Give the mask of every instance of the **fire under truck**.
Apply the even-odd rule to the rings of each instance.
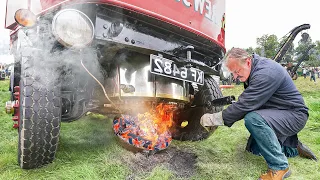
[[[124,123],[120,117],[125,114],[129,117],[151,111],[159,107],[170,107],[165,110],[166,120],[170,120],[168,139],[187,140],[195,141],[207,138],[216,128],[207,130],[200,125],[200,118],[206,113],[221,112],[222,106],[213,106],[209,103],[220,98],[225,104],[217,79],[226,78],[221,63],[225,53],[225,0],[146,0],[11,0],[7,0],[5,28],[10,29],[11,52],[14,56],[14,72],[11,76],[10,82],[11,100],[6,103],[6,111],[13,114],[14,128],[18,129],[19,136],[18,153],[18,161],[21,168],[28,169],[40,167],[53,161],[57,150],[60,131],[60,123],[77,120],[89,111],[105,114],[115,114],[115,124]]]

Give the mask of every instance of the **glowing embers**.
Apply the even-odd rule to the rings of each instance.
[[[173,111],[176,107],[174,105],[166,104],[160,104],[151,112],[147,112],[143,114],[139,114],[136,116],[124,115],[120,118],[116,118],[113,122],[113,128],[115,133],[120,139],[129,144],[133,146],[142,150],[151,151],[156,152],[167,148],[170,144],[172,140],[170,129],[173,125]]]

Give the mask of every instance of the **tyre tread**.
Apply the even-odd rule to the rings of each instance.
[[[61,109],[61,102],[60,93],[56,93],[59,88],[59,85],[51,79],[50,67],[48,67],[40,73],[35,71],[33,58],[35,57],[35,53],[29,56],[22,56],[21,69],[20,94],[20,115],[19,136],[18,157],[18,161],[22,169],[29,169],[36,168],[51,163],[54,159],[57,148],[60,129],[61,113],[54,112],[54,109]],[[51,99],[55,99],[55,101],[50,101]]]

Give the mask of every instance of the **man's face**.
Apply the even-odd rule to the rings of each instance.
[[[230,58],[227,65],[226,63],[226,65],[231,73],[233,74],[234,79],[238,79],[237,78],[242,82],[248,81],[247,80],[250,74],[251,68],[251,59],[249,58],[246,59],[244,63],[240,63],[242,62],[237,59],[233,58]]]

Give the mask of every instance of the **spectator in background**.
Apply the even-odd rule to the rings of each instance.
[[[315,77],[316,70],[313,68],[310,73],[311,74],[310,79],[311,82],[313,80],[315,82],[316,82]]]
[[[303,68],[303,74],[305,80],[306,78],[307,71],[306,68]]]
[[[5,70],[5,73],[8,78],[9,76],[8,66]]]

